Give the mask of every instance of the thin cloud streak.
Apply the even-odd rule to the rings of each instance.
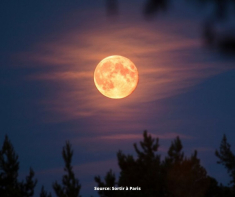
[[[31,75],[27,78],[30,80],[57,80],[55,81],[62,80],[78,80],[82,79],[91,78],[93,77],[93,73],[89,72],[73,72],[69,71],[61,72],[57,71],[59,72],[46,73],[38,75]]]
[[[120,150],[120,141],[122,144],[122,149],[129,149],[131,144],[135,142],[136,143],[143,140],[143,135],[139,133],[139,134],[130,133],[122,134],[101,134],[99,131],[99,135],[86,137],[78,137],[71,140],[72,144],[78,144],[83,147],[83,149],[89,152],[95,153],[96,152],[101,152],[105,150],[105,152],[114,152],[118,151],[119,148]],[[193,140],[196,138],[195,137],[183,134],[177,133],[157,133],[159,132],[151,133],[149,131],[148,135],[149,133],[154,139],[158,138],[160,141],[160,146],[162,140],[174,140],[179,135],[180,139],[187,140]]]
[[[116,134],[118,135],[113,135],[98,137],[98,138],[102,140],[102,139],[107,140],[135,140],[140,139],[141,141],[143,137],[142,135],[134,134]],[[149,133],[153,138],[166,139],[172,139],[176,137],[176,136],[180,136],[181,139],[192,139],[192,137],[190,136],[174,133],[157,134]]]
[[[197,147],[193,149],[197,150],[199,152],[215,152],[215,150],[213,148],[209,147]]]
[[[45,121],[52,122],[74,119],[81,117],[93,117],[97,116],[112,120],[135,120],[138,115],[148,113],[148,111],[144,111],[140,106],[146,103],[173,96],[179,94],[208,77],[218,74],[228,69],[226,66],[223,68],[215,62],[209,63],[203,63],[199,53],[197,62],[193,61],[197,52],[201,50],[199,40],[185,37],[179,34],[172,33],[163,28],[151,27],[145,23],[141,24],[134,23],[131,27],[123,23],[108,24],[101,20],[99,23],[91,23],[87,29],[73,31],[63,35],[54,42],[42,43],[32,52],[26,52],[22,54],[22,58],[37,65],[50,68],[46,73],[32,74],[28,79],[46,81],[51,80],[63,84],[64,89],[60,90],[54,89],[51,94],[40,103],[46,108],[44,109],[58,115],[56,116],[45,117]],[[139,74],[139,83],[136,90],[131,95],[124,99],[118,100],[109,99],[100,94],[95,87],[93,79],[93,73],[95,68],[99,61],[108,56],[116,54],[126,56],[132,60],[137,67]]]

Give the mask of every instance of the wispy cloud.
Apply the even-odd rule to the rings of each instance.
[[[108,119],[123,120],[127,119],[132,120],[141,113],[144,114],[146,109],[140,108],[143,104],[172,96],[180,93],[208,77],[224,71],[226,67],[222,68],[214,61],[209,63],[204,61],[198,52],[201,51],[199,40],[185,37],[167,30],[160,26],[156,27],[150,26],[145,23],[133,23],[132,26],[128,26],[124,23],[107,24],[103,20],[100,24],[92,23],[88,27],[81,30],[75,29],[62,35],[54,42],[41,43],[40,45],[36,46],[34,51],[21,54],[22,58],[30,62],[29,64],[40,65],[41,68],[46,67],[45,71],[38,74],[32,74],[27,78],[33,80],[52,81],[52,83],[60,83],[63,89],[54,89],[51,94],[42,102],[46,110],[50,110],[56,114],[61,114],[60,118],[51,116],[46,118],[46,121],[59,121],[69,119],[75,119],[81,117],[102,116]],[[100,60],[107,56],[116,54],[126,56],[132,60],[137,66],[139,73],[139,83],[136,90],[129,97],[119,100],[114,100],[106,98],[96,90],[93,80],[93,73],[96,66]],[[170,28],[165,25],[164,28]]]
[[[57,71],[59,72],[45,73],[38,75],[39,74],[34,75],[30,75],[28,78],[28,79],[33,80],[57,80],[55,81],[62,80],[79,80],[88,78],[92,78],[93,77],[93,73],[89,72],[75,72],[67,71],[61,72]]]
[[[129,150],[133,147],[133,143],[135,143],[139,144],[140,141],[143,141],[143,136],[140,132],[139,134],[131,133],[119,134],[120,131],[113,131],[109,133],[111,134],[102,134],[102,132],[96,133],[98,134],[92,136],[78,137],[74,137],[71,141],[72,144],[78,144],[84,148],[82,149],[88,153],[92,153],[93,154],[103,152],[109,152],[114,154],[119,150]],[[165,152],[166,152],[165,143],[171,141],[175,140],[177,136],[179,136],[181,140],[193,140],[196,138],[192,136],[179,133],[173,133],[169,132],[167,133],[149,133],[154,139],[158,138],[161,149],[158,150]],[[102,127],[100,130],[102,131]],[[121,148],[120,146],[121,143]]]
[[[134,134],[119,134],[115,135],[108,135],[99,137],[99,139],[110,140],[130,140],[130,139],[132,140],[143,139],[143,136],[142,135]],[[173,139],[177,137],[178,136],[179,136],[183,139],[192,139],[192,137],[190,136],[174,133],[159,134],[155,134],[149,133],[153,138],[166,139]]]
[[[213,148],[209,147],[197,147],[193,149],[197,150],[199,152],[214,152],[215,150]]]

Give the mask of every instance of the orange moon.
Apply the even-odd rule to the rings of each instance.
[[[133,62],[132,63],[129,59],[122,56],[114,55],[115,56],[110,56],[105,58],[101,61],[100,61],[95,70],[94,75],[94,82],[98,90],[105,96],[114,99],[120,99],[126,97],[132,93],[135,89],[137,85],[138,81],[138,72],[136,67]]]

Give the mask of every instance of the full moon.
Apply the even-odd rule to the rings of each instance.
[[[138,81],[138,72],[136,67],[133,62],[132,63],[129,59],[122,56],[114,55],[115,56],[110,56],[105,58],[101,61],[100,61],[95,70],[94,75],[94,82],[98,90],[105,96],[114,99],[120,99],[126,97],[132,93],[135,89],[137,85]]]

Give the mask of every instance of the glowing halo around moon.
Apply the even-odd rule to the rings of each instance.
[[[133,62],[132,62],[127,58],[126,58],[122,56],[114,55],[105,58],[101,61],[100,61],[95,70],[94,75],[94,82],[98,90],[105,96],[114,99],[119,99],[124,98],[131,94],[135,89],[138,83],[138,72],[136,67]]]

